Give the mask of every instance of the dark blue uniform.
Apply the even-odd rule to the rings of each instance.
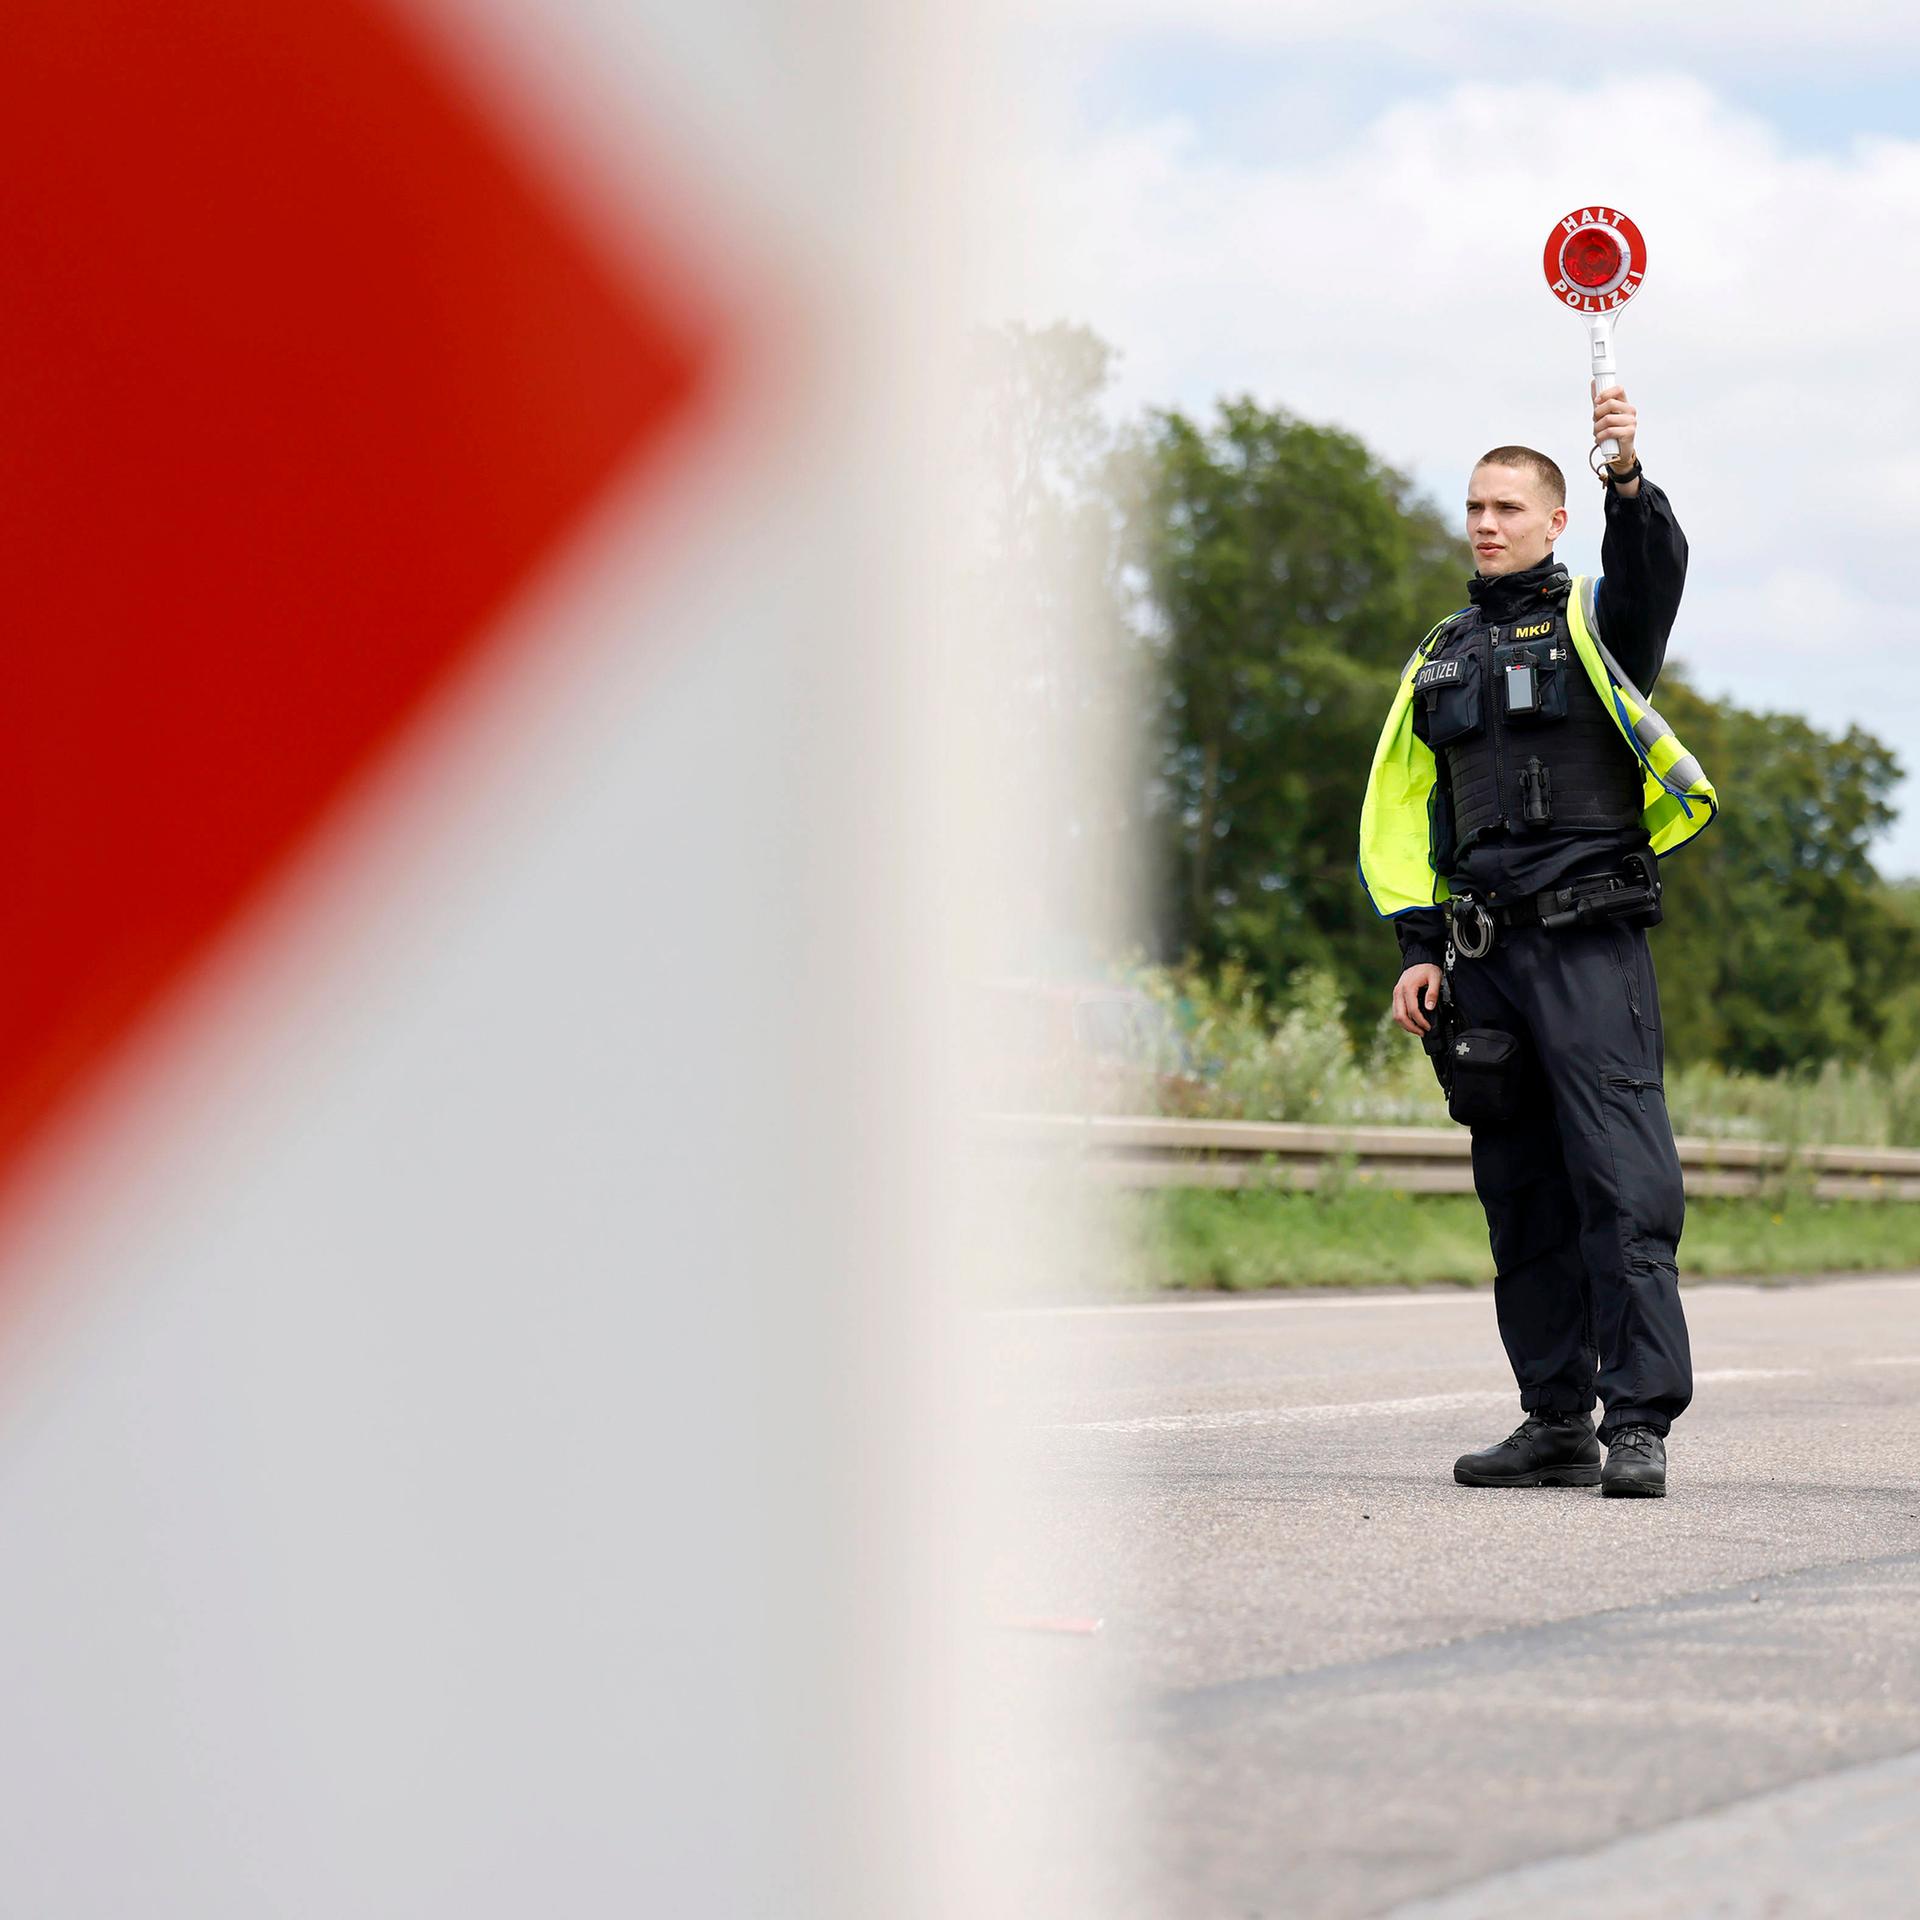
[[[1489,1220],[1499,1328],[1529,1413],[1587,1413],[1597,1392],[1603,1404],[1602,1441],[1630,1424],[1664,1433],[1691,1398],[1691,1361],[1676,1272],[1684,1199],[1663,1089],[1663,1036],[1646,931],[1615,922],[1561,929],[1504,927],[1484,959],[1459,959],[1450,974],[1461,1026],[1513,1033],[1524,1041],[1520,1102],[1514,1118],[1473,1128],[1473,1179]],[[1505,907],[1580,877],[1612,871],[1648,842],[1643,827],[1595,801],[1582,815],[1577,796],[1551,825],[1524,825],[1518,805],[1470,804],[1477,827],[1456,836],[1437,826],[1436,858],[1454,891]],[[1648,693],[1658,676],[1684,584],[1688,548],[1665,495],[1645,480],[1633,500],[1607,493],[1598,632],[1629,680]],[[1465,738],[1438,749],[1442,809],[1451,803],[1447,771],[1519,763],[1571,734],[1508,720],[1493,692],[1491,643],[1563,619],[1568,576],[1550,560],[1524,573],[1471,582],[1472,610],[1444,633],[1428,660],[1458,658],[1486,684]],[[1406,965],[1442,961],[1448,935],[1442,909],[1405,912],[1394,921]],[[1571,692],[1603,719],[1597,698],[1574,671]],[[1567,817],[1610,820],[1606,825],[1566,826]],[[1628,765],[1632,749],[1611,735]]]

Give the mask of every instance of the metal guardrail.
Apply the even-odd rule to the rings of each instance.
[[[1127,1187],[1201,1186],[1231,1188],[1269,1185],[1311,1190],[1331,1176],[1410,1192],[1471,1193],[1470,1136],[1465,1128],[1361,1127],[1150,1118],[996,1115],[986,1122],[990,1138],[1010,1147],[1079,1160],[1091,1176]],[[1792,1168],[1810,1177],[1816,1197],[1920,1200],[1920,1150],[1835,1146],[1792,1149],[1776,1144],[1682,1137],[1677,1142],[1687,1192],[1700,1196],[1753,1194]]]

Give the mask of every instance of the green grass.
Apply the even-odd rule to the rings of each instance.
[[[1488,1283],[1492,1276],[1484,1214],[1472,1196],[1408,1195],[1361,1186],[1325,1193],[1180,1189],[1120,1196],[1122,1236],[1133,1257],[1126,1263],[1137,1286],[1200,1290]],[[1920,1267],[1920,1203],[1818,1200],[1790,1197],[1692,1200],[1680,1252],[1681,1277],[1771,1276]]]

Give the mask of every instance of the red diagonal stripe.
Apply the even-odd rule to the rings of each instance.
[[[0,88],[0,535],[9,641],[0,751],[5,941],[0,956],[0,1181],[31,1132],[178,977],[359,772],[481,644],[490,617],[605,481],[687,404],[704,358],[699,341],[605,268],[464,99],[383,12],[337,0],[21,0],[10,9]]]

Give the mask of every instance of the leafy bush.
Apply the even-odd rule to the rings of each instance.
[[[1135,969],[1132,978],[1168,1014],[1169,1056],[1138,1087],[1144,1110],[1189,1117],[1318,1123],[1332,1125],[1450,1125],[1429,1062],[1418,1044],[1383,1016],[1364,1044],[1356,1044],[1334,976],[1310,968],[1273,996],[1245,970],[1230,963],[1213,974],[1197,967]],[[1829,1144],[1920,1148],[1920,1056],[1894,1067],[1830,1061],[1817,1070],[1765,1075],[1729,1071],[1705,1062],[1667,1071],[1668,1104],[1678,1133],[1794,1146]]]

